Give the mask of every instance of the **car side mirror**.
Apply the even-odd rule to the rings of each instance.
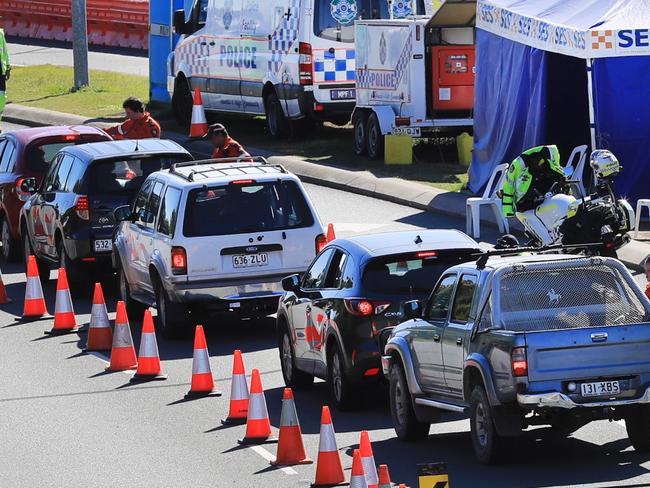
[[[418,300],[412,300],[404,303],[404,314],[407,320],[414,319],[418,319],[422,317],[422,303]]]
[[[281,284],[284,291],[292,292],[297,290],[300,285],[300,278],[298,274],[293,274],[282,279]]]
[[[114,213],[114,217],[116,222],[129,221],[127,220],[133,221],[131,209],[129,205],[125,205],[116,208],[113,213]]]
[[[183,9],[174,11],[173,17],[173,24],[174,30],[176,34],[181,35],[188,33],[187,30],[187,25],[185,21],[185,13]]]
[[[31,193],[29,194],[36,192],[37,188],[37,182],[35,177],[31,177],[27,178],[24,178],[21,183],[20,186],[21,191],[25,193]]]

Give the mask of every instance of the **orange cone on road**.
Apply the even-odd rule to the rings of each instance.
[[[336,237],[333,224],[332,223],[328,224],[328,225],[326,237],[328,243],[336,239]]]
[[[202,101],[201,93],[199,88],[195,88],[194,95],[190,131],[190,138],[200,138],[206,135],[208,131],[208,126],[205,112]]]
[[[359,449],[368,487],[369,488],[378,488],[378,483],[377,470],[371,445],[368,432],[364,430],[360,434],[360,438]]]
[[[245,437],[239,440],[239,444],[260,444],[268,442],[275,442],[276,439],[271,438],[271,430],[266,401],[258,369],[253,369],[252,373],[250,394]]]
[[[312,487],[325,486],[334,486],[345,482],[345,477],[342,466],[339,452],[337,447],[334,429],[332,423],[331,415],[328,406],[322,406],[322,412],[320,433],[319,448],[315,481]]]
[[[229,414],[227,418],[222,420],[222,425],[237,424],[241,424],[246,422],[248,412],[249,398],[249,394],[248,387],[245,375],[245,370],[242,355],[240,350],[235,350],[233,354],[233,364],[230,401]]]
[[[32,320],[40,318],[48,314],[44,298],[35,256],[29,255],[28,261],[24,309],[22,319]]]
[[[102,288],[100,283],[95,283],[90,321],[88,327],[88,336],[85,351],[99,351],[110,350],[112,347],[112,332],[106,306]]]
[[[7,294],[5,285],[4,284],[1,272],[0,273],[0,305],[4,304],[8,304],[13,302],[13,300],[9,298]]]
[[[137,360],[125,305],[123,301],[118,301],[116,315],[110,361],[110,366],[106,369],[109,371],[123,371],[137,368]]]
[[[166,380],[168,375],[164,374],[163,375],[158,349],[153,321],[150,310],[148,308],[144,313],[144,318],[142,328],[142,333],[138,358],[138,365],[137,370],[130,382],[138,382],[160,380]]]
[[[389,471],[387,465],[384,464],[379,466],[379,484],[378,488],[391,488],[392,486]]]
[[[351,473],[350,484],[349,483],[350,488],[369,488],[366,480],[366,476],[364,470],[364,465],[360,451],[360,449],[354,449],[353,454],[353,461]]]
[[[215,389],[213,377],[211,370],[208,351],[203,326],[197,324],[195,332],[194,347],[192,369],[192,378],[190,391],[184,396],[188,398],[206,396],[221,396],[221,392]]]
[[[79,331],[77,325],[65,268],[60,268],[57,281],[54,320],[53,329],[44,333],[52,335],[57,335],[71,333]]]
[[[279,438],[278,443],[277,458],[270,463],[275,466],[289,466],[301,464],[312,464],[313,462],[306,454],[304,447],[301,430],[298,419],[293,394],[291,388],[285,388],[283,394]]]

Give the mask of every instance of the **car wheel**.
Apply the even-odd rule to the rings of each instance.
[[[267,135],[274,139],[282,139],[288,137],[289,127],[289,123],[282,109],[280,102],[275,93],[270,93],[265,99],[266,125],[266,129]]]
[[[6,214],[2,219],[0,226],[1,226],[0,231],[2,246],[2,257],[7,262],[17,262],[20,258],[19,254],[20,250],[20,243],[13,238],[10,231],[10,226]]]
[[[123,269],[120,265],[119,272],[119,282],[120,298],[125,304],[127,311],[127,313],[130,318],[139,319],[143,316],[146,306],[138,301],[134,300],[131,296],[130,288]]]
[[[340,349],[336,344],[329,351],[327,364],[328,368],[328,382],[332,398],[334,402],[334,406],[339,410],[343,411],[352,409],[357,406],[359,397],[355,389],[346,375],[344,369],[344,363]]]
[[[504,460],[507,455],[512,444],[512,440],[499,435],[495,427],[491,408],[485,390],[482,386],[478,385],[473,388],[470,398],[470,422],[471,436],[473,447],[477,460],[483,464],[495,464]]]
[[[160,281],[156,281],[156,294],[157,322],[163,336],[168,339],[177,339],[181,337],[183,332],[183,328],[187,320],[187,311],[184,306],[171,302],[166,291]]]
[[[70,291],[71,295],[74,296],[86,295],[90,294],[90,286],[83,288],[85,274],[79,269],[79,265],[70,260],[68,256],[62,241],[59,241],[57,247],[57,251],[59,258],[59,268],[65,268]]]
[[[425,439],[428,435],[430,428],[430,424],[418,421],[413,407],[412,400],[401,364],[397,363],[390,369],[389,382],[389,393],[390,409],[395,431],[398,438],[403,441],[416,441]]]
[[[27,273],[28,263],[28,259],[30,255],[34,255],[36,260],[37,265],[40,279],[42,285],[45,285],[49,279],[50,275],[50,266],[48,262],[43,261],[36,257],[31,246],[27,232],[26,228],[23,228],[22,236],[23,246],[23,257],[25,273]]]
[[[367,134],[366,138],[367,144],[367,154],[371,159],[376,160],[383,158],[384,152],[384,137],[381,132],[379,121],[377,116],[374,112],[368,117],[367,128]]]
[[[281,328],[281,333],[279,339],[279,349],[282,373],[286,386],[298,390],[310,389],[313,384],[314,376],[299,370],[296,365],[294,352],[289,332],[286,325]]]
[[[634,407],[625,417],[626,428],[629,440],[636,451],[645,452],[650,451],[650,407],[644,405]]]
[[[355,154],[360,156],[366,154],[367,148],[367,128],[368,116],[367,112],[361,110],[355,113],[353,120],[353,146]]]
[[[177,123],[183,127],[190,127],[193,105],[193,95],[188,82],[183,76],[176,81],[172,98],[172,109]]]

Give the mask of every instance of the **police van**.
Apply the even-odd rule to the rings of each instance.
[[[174,13],[174,29],[181,37],[168,59],[168,89],[175,114],[181,123],[188,123],[191,114],[193,89],[200,88],[206,110],[211,111],[266,116],[267,134],[277,138],[288,134],[291,120],[306,119],[344,124],[348,122],[355,103],[355,67],[354,24],[356,20],[385,18],[394,17],[409,16],[418,2],[423,7],[423,0],[339,0],[185,0],[185,8]]]

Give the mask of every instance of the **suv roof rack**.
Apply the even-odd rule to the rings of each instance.
[[[232,176],[224,171],[226,170],[241,169],[244,175],[243,168],[261,168],[265,167],[278,169],[281,173],[287,173],[286,169],[280,164],[270,164],[264,157],[258,156],[241,156],[243,157],[220,158],[181,162],[172,164],[169,170],[170,173],[178,176],[190,182],[194,182],[194,176],[198,174],[205,176],[207,173],[218,172],[225,176]],[[187,174],[179,172],[178,169],[188,167],[207,165],[213,165],[215,164],[224,165],[224,167],[212,167],[203,171],[199,170],[192,170]]]
[[[588,249],[591,248],[602,247],[603,243],[586,243],[584,244],[560,244],[538,247],[519,247],[500,249],[493,249],[472,255],[476,260],[477,269],[484,269],[490,257],[516,256],[522,253],[536,253],[540,254],[553,251],[562,250]]]

